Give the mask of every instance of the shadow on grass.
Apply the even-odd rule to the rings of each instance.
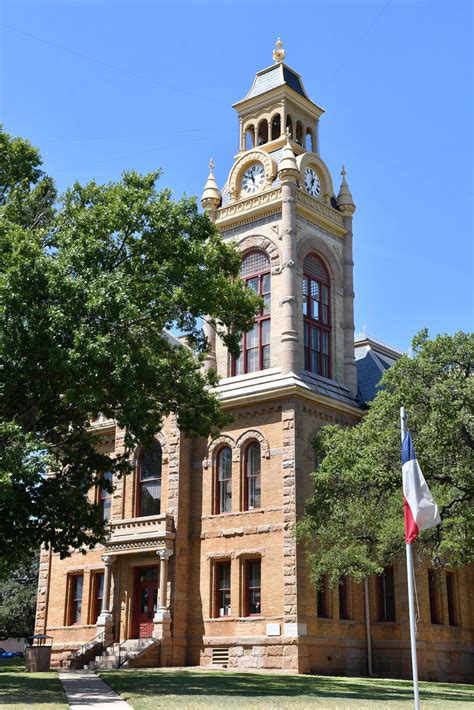
[[[125,692],[145,697],[161,695],[214,696],[263,698],[268,697],[298,697],[359,699],[364,700],[397,701],[410,700],[412,696],[412,686],[410,682],[370,679],[357,679],[314,676],[285,676],[242,673],[196,672],[188,671],[138,670],[101,672],[101,677],[119,693]],[[421,697],[425,699],[466,702],[473,699],[473,687],[444,684],[428,685],[421,689]]]
[[[1,659],[0,664],[0,707],[19,704],[24,705],[41,704],[53,708],[57,706],[66,707],[66,701],[62,686],[56,673],[25,673],[24,661],[15,659]]]

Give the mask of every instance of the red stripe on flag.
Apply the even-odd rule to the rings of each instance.
[[[410,507],[406,498],[404,496],[404,509],[405,531],[405,540],[407,544],[412,543],[417,537],[419,533],[419,529],[417,524],[414,518]]]

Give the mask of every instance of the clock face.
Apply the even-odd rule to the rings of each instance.
[[[311,168],[305,168],[304,186],[307,192],[311,195],[315,197],[319,196],[321,191],[321,186],[319,178],[315,170]]]
[[[241,184],[241,190],[245,195],[249,195],[255,193],[263,187],[265,179],[265,173],[264,166],[260,163],[254,163],[246,169],[242,177]]]

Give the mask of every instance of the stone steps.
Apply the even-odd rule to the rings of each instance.
[[[101,655],[97,655],[94,659],[90,660],[85,667],[90,670],[105,669],[113,669],[118,667],[121,662],[121,667],[128,668],[128,658],[135,659],[148,650],[153,645],[157,643],[156,639],[151,638],[146,640],[140,639],[131,639],[122,644],[115,643],[105,649]]]

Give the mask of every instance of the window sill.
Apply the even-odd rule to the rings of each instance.
[[[233,622],[246,622],[266,620],[266,616],[256,615],[254,616],[247,616],[237,617],[233,616],[213,617],[205,619],[205,622],[218,622],[223,621],[228,622],[232,621]]]

